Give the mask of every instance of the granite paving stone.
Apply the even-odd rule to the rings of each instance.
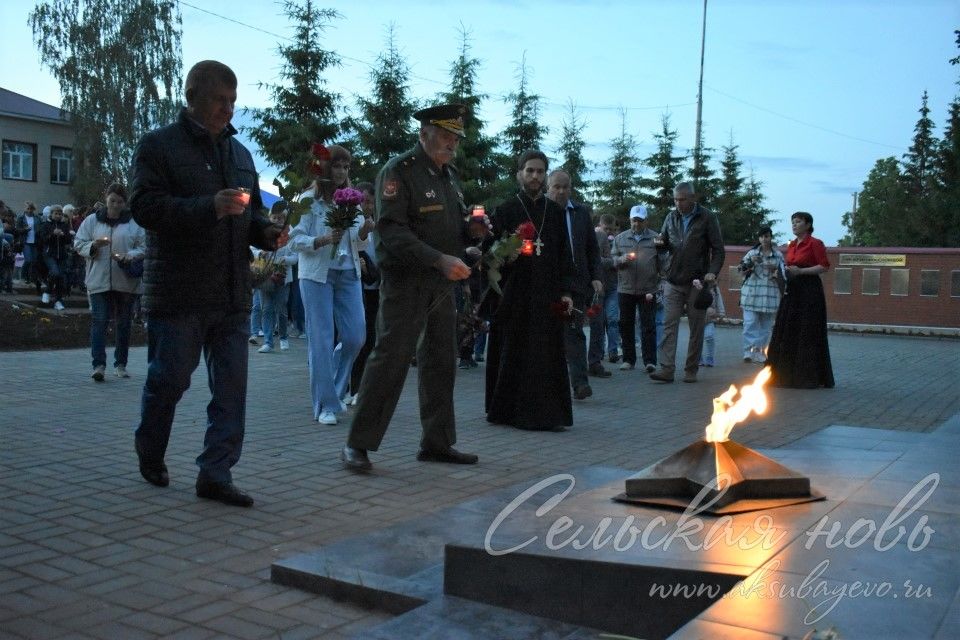
[[[740,329],[718,326],[716,368],[702,370],[697,385],[655,385],[636,372],[613,371],[612,378],[591,380],[595,396],[574,404],[574,426],[564,434],[525,432],[487,425],[483,417],[483,367],[456,377],[458,448],[480,454],[480,465],[468,468],[420,463],[415,458],[420,436],[416,368],[411,371],[383,446],[371,455],[375,471],[363,477],[343,471],[337,456],[346,436],[349,414],[336,427],[321,428],[312,419],[305,362],[306,341],[292,339],[290,352],[276,358],[260,357],[251,349],[247,431],[243,455],[234,472],[235,481],[258,500],[253,510],[240,510],[196,499],[193,491],[209,396],[202,364],[178,407],[167,457],[172,483],[166,490],[147,485],[138,475],[132,441],[146,367],[146,348],[130,349],[131,380],[90,381],[88,349],[0,354],[6,385],[35,391],[11,398],[0,414],[0,636],[127,638],[204,638],[222,637],[357,638],[392,618],[387,614],[269,584],[269,567],[274,561],[431,514],[515,484],[535,482],[554,473],[590,466],[639,469],[699,438],[712,410],[711,398],[750,379],[758,370],[739,361]],[[830,333],[830,346],[838,386],[831,391],[772,390],[769,414],[736,428],[734,438],[746,446],[774,449],[800,442],[830,425],[844,426],[822,436],[821,445],[857,447],[860,430],[893,430],[873,451],[893,453],[960,414],[960,340]],[[883,494],[913,480],[889,478],[883,486],[855,488],[864,503],[884,507]],[[35,384],[48,380],[67,381],[72,392],[61,407],[43,405],[53,387]],[[283,629],[235,616],[239,610],[259,612],[291,624]],[[944,515],[956,514],[960,500],[947,492],[932,504]],[[77,609],[54,605],[44,596],[71,592]],[[957,532],[943,536],[938,548],[956,551]],[[950,619],[943,628],[957,628],[956,604]],[[960,420],[953,419],[953,437],[960,437]],[[681,334],[678,358],[683,358],[685,339]],[[862,616],[879,617],[881,610],[869,610]],[[894,462],[891,474],[907,470]]]

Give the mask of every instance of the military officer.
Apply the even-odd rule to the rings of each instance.
[[[372,468],[367,453],[378,449],[397,404],[415,350],[417,359],[422,437],[417,460],[474,465],[479,457],[453,449],[456,438],[453,398],[456,346],[453,282],[469,277],[470,267],[464,262],[465,248],[474,239],[490,233],[487,219],[476,225],[468,215],[455,167],[451,164],[464,131],[465,107],[454,103],[426,108],[413,115],[420,123],[419,143],[412,149],[388,161],[376,179],[377,239],[376,250],[382,275],[380,308],[377,319],[377,340],[367,362],[359,390],[359,400],[346,444],[339,455],[346,468],[363,471]]]

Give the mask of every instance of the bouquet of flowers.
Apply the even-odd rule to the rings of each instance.
[[[286,265],[279,255],[279,250],[286,245],[289,239],[289,226],[285,226],[277,241],[277,252],[261,252],[259,256],[253,260],[250,267],[251,283],[254,288],[272,289],[284,284],[286,277]]]
[[[497,294],[503,295],[499,283],[502,278],[500,270],[507,261],[512,260],[514,255],[519,251],[522,255],[531,255],[533,251],[533,241],[536,236],[536,229],[532,222],[526,221],[519,225],[513,234],[507,235],[496,241],[484,255],[482,260],[487,269],[488,284]]]
[[[357,213],[357,207],[364,202],[364,195],[361,191],[350,188],[337,189],[332,196],[336,206],[327,210],[325,221],[326,226],[332,230],[338,230],[344,233],[353,226]],[[332,245],[331,258],[336,257],[339,244]]]

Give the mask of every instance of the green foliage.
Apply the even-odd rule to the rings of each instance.
[[[721,163],[721,173],[715,198],[709,206],[719,217],[724,243],[731,245],[752,245],[757,242],[758,230],[763,225],[773,226],[770,219],[772,212],[763,205],[762,183],[755,178],[752,172],[749,178],[744,178],[741,173],[742,164],[737,154],[738,146],[734,143],[732,133],[729,144],[723,147],[724,154]]]
[[[174,120],[180,105],[177,95],[182,84],[181,67],[181,18],[178,5],[174,0],[51,0],[39,3],[28,17],[42,62],[58,81],[63,99],[62,109],[68,113],[76,134],[73,151],[75,177],[71,189],[77,202],[95,202],[112,181],[126,182],[133,150],[140,137],[151,129]]]
[[[637,143],[635,137],[626,130],[626,111],[621,111],[621,133],[611,141],[612,154],[608,164],[608,178],[595,181],[596,209],[600,215],[608,213],[624,220],[630,207],[637,203],[640,197],[638,188],[640,159],[637,155]]]
[[[924,90],[919,111],[921,116],[915,127],[913,141],[908,151],[904,156],[902,176],[905,183],[905,187],[912,198],[921,199],[928,195],[932,187],[936,143],[933,133],[935,126],[929,115],[928,94]]]
[[[539,123],[540,95],[529,93],[528,85],[530,72],[526,62],[525,52],[517,73],[518,88],[505,98],[505,102],[512,105],[511,113],[512,119],[502,135],[503,145],[510,157],[514,160],[526,150],[540,148],[542,140],[549,130]]]
[[[381,167],[392,157],[410,148],[416,143],[417,135],[412,126],[413,113],[417,110],[417,104],[410,98],[408,84],[409,68],[396,45],[396,27],[392,23],[388,28],[386,47],[377,57],[376,66],[369,72],[372,86],[371,98],[358,97],[360,117],[348,119],[349,127],[354,131],[354,160],[352,175],[355,182],[366,181],[373,182]]]
[[[645,164],[652,170],[652,177],[641,179],[639,184],[644,191],[643,198],[653,210],[650,219],[650,227],[659,229],[666,215],[673,208],[673,188],[684,179],[682,167],[686,156],[676,155],[675,148],[678,132],[670,127],[670,114],[664,114],[661,121],[662,125],[661,131],[653,135],[658,149],[645,159]]]
[[[573,100],[568,103],[568,113],[562,124],[561,140],[557,150],[561,155],[561,164],[559,168],[564,169],[570,177],[571,181],[573,199],[579,202],[584,201],[584,195],[580,189],[585,186],[585,176],[587,172],[587,163],[583,155],[585,144],[583,133],[586,127],[586,122],[579,117]]]
[[[271,164],[280,169],[281,182],[285,185],[280,194],[299,194],[309,182],[305,175],[312,142],[328,143],[337,139],[341,132],[341,126],[337,119],[340,96],[325,89],[324,70],[340,65],[339,57],[333,52],[324,50],[321,45],[322,36],[331,21],[342,16],[333,9],[318,9],[313,0],[286,0],[283,4],[284,13],[294,25],[294,36],[291,44],[278,46],[278,52],[283,61],[279,75],[281,84],[259,83],[259,87],[267,90],[272,99],[272,107],[250,110],[257,126],[245,128]]]
[[[691,168],[689,173],[690,179],[693,182],[699,203],[705,207],[715,210],[721,181],[716,177],[716,172],[710,167],[713,149],[702,145],[700,149],[693,149],[690,156],[691,162]]]
[[[480,104],[487,96],[476,91],[476,79],[480,64],[480,60],[470,55],[471,48],[469,31],[461,27],[461,47],[459,56],[450,66],[450,89],[441,95],[442,102],[464,104],[468,112],[465,118],[465,137],[459,145],[455,162],[464,191],[464,196],[467,206],[486,202],[492,208],[491,187],[497,180],[500,171],[495,152],[496,141],[484,133],[485,122],[480,118]]]
[[[909,200],[896,157],[888,157],[877,161],[863,185],[859,198],[859,205],[855,215],[845,214],[842,222],[848,229],[848,233],[840,244],[847,246],[917,246],[911,243],[903,244],[904,217],[903,213]]]

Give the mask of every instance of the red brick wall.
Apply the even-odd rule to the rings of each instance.
[[[960,296],[951,296],[952,272],[960,270],[960,249],[948,248],[899,248],[827,247],[831,269],[822,276],[827,304],[828,321],[861,324],[920,326],[960,328]],[[862,290],[864,266],[840,266],[840,253],[849,254],[904,254],[907,260],[904,267],[866,267],[880,270],[879,295],[863,295]],[[739,305],[739,282],[731,278],[730,267],[736,267],[749,247],[727,246],[726,261],[720,279],[728,316],[732,318],[742,317]],[[921,270],[939,270],[939,296],[920,296],[921,282]],[[891,296],[891,269],[909,269],[908,292],[906,296]],[[834,294],[835,270],[838,267],[851,269],[850,294]]]

